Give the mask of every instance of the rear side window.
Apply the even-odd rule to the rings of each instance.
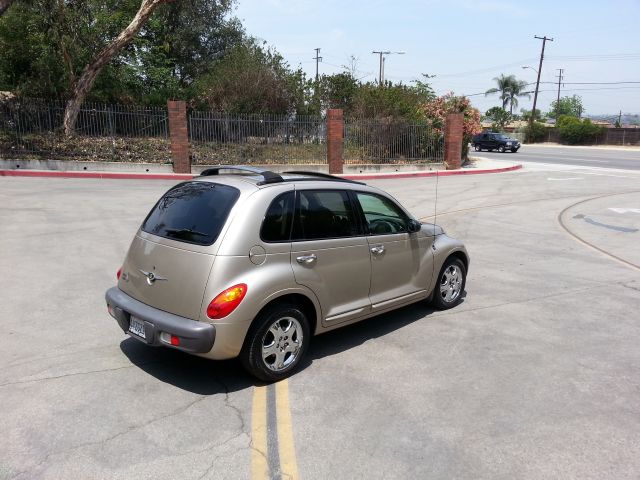
[[[239,191],[235,188],[229,186],[206,182],[187,182],[178,185],[170,190],[159,200],[142,225],[142,230],[148,233],[175,240],[200,245],[210,245],[215,242],[226,220],[231,209],[239,197]]]
[[[303,190],[298,192],[298,198],[294,223],[293,234],[293,240],[310,240],[348,237],[360,235],[360,230],[354,214],[350,199],[346,191],[328,190]]]
[[[271,204],[268,209],[265,216],[260,233],[261,239],[266,242],[286,242],[290,241],[291,228],[292,224],[295,197],[294,192],[287,192],[276,197]]]

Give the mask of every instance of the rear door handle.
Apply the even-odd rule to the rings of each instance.
[[[386,248],[382,245],[378,245],[378,246],[371,247],[370,251],[374,254],[377,255],[384,253],[385,249]]]
[[[311,254],[309,255],[305,255],[297,257],[296,260],[299,264],[307,265],[311,265],[312,264],[317,260],[317,256],[315,254]]]

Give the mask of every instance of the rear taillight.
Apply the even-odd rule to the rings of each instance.
[[[116,275],[118,280],[120,279],[122,271],[122,267],[119,269],[118,270]]]
[[[212,319],[218,319],[226,317],[236,309],[246,294],[247,290],[247,284],[237,284],[225,290],[219,294],[212,300],[207,308],[207,316]]]

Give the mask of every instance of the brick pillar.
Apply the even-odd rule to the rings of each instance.
[[[187,129],[186,106],[186,102],[169,100],[167,103],[168,113],[169,128],[173,166],[174,173],[191,173],[191,168],[190,149]]]
[[[327,112],[327,157],[330,174],[338,174],[343,173],[343,154],[344,128],[343,111],[340,109],[329,109]]]
[[[458,169],[461,168],[462,145],[463,139],[463,113],[458,113],[456,114],[448,114],[446,118],[445,133],[444,160],[446,170]]]

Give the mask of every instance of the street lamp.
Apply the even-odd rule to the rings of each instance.
[[[379,86],[383,86],[384,74],[384,60],[385,62],[384,56],[394,54],[404,55],[407,52],[401,51],[372,51],[373,54],[379,54]]]
[[[534,70],[536,73],[537,75],[538,72],[539,71],[534,68],[530,66],[522,66],[522,69],[526,69],[528,68]]]

